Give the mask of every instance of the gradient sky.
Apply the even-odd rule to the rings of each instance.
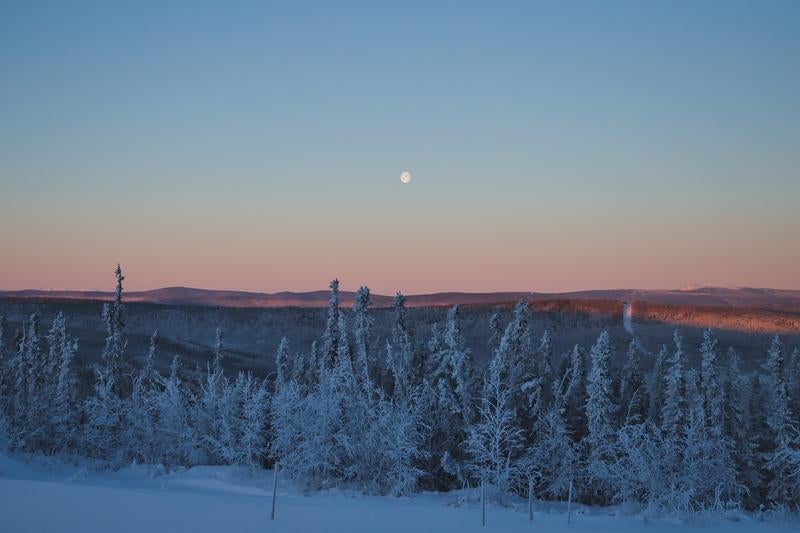
[[[131,290],[176,285],[267,291],[320,289],[336,275],[347,290],[366,283],[376,292],[531,290],[542,291],[621,287],[672,288],[691,283],[800,289],[800,2],[671,1],[597,2],[284,2],[4,2],[0,3],[0,288],[113,288],[113,265],[123,263]],[[407,168],[415,174],[411,185],[400,184],[399,173]]]

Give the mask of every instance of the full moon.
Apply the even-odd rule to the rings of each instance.
[[[410,172],[409,171],[405,171],[400,174],[400,179],[402,183],[406,184],[410,183],[412,177]]]

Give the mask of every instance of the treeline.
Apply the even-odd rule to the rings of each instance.
[[[12,451],[94,457],[116,468],[132,462],[167,465],[232,464],[269,466],[277,461],[285,474],[308,488],[349,487],[376,493],[402,494],[422,489],[442,490],[488,484],[499,496],[532,493],[540,499],[565,499],[572,483],[573,497],[587,503],[639,502],[652,508],[685,511],[724,506],[797,508],[800,494],[800,350],[787,350],[777,336],[773,339],[760,373],[742,374],[736,350],[729,348],[723,360],[713,332],[705,331],[698,370],[694,369],[677,330],[672,346],[662,346],[650,373],[643,371],[643,350],[635,339],[629,345],[625,366],[615,372],[609,365],[613,348],[605,331],[588,351],[577,345],[565,354],[555,354],[549,331],[534,339],[528,305],[520,301],[508,324],[493,315],[486,349],[493,353],[488,365],[476,365],[465,340],[457,306],[450,309],[443,324],[433,324],[428,342],[420,343],[410,331],[402,294],[395,298],[391,332],[386,339],[374,334],[369,289],[359,288],[353,309],[339,308],[338,281],[333,281],[324,332],[307,353],[293,353],[284,338],[277,350],[274,373],[262,380],[245,371],[230,377],[223,372],[224,346],[219,329],[213,357],[204,368],[185,369],[175,357],[166,376],[157,371],[158,335],[154,332],[144,364],[134,369],[126,358],[125,314],[122,299],[122,273],[118,266],[116,298],[102,310],[108,336],[89,391],[79,386],[74,360],[78,342],[70,337],[62,314],[44,334],[37,314],[11,340],[0,317],[0,443]]]

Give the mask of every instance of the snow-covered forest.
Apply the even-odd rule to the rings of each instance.
[[[127,353],[122,271],[118,267],[116,298],[105,306],[106,343],[92,383],[83,383],[74,360],[78,341],[70,335],[66,317],[60,314],[47,329],[35,313],[18,333],[7,331],[0,317],[0,446],[13,453],[95,458],[112,470],[135,463],[167,466],[222,465],[279,466],[282,474],[309,490],[339,487],[375,494],[407,494],[423,490],[452,490],[484,484],[497,502],[516,495],[544,500],[573,500],[592,505],[635,503],[654,511],[682,512],[727,508],[796,510],[800,502],[800,349],[788,347],[776,335],[757,373],[743,373],[735,347],[720,348],[712,331],[706,331],[700,347],[686,347],[678,330],[672,344],[651,355],[632,337],[621,372],[611,369],[612,342],[604,331],[592,346],[577,346],[565,353],[555,353],[549,332],[533,337],[527,303],[518,303],[508,324],[493,316],[485,349],[492,354],[488,364],[477,364],[465,342],[457,306],[450,309],[445,322],[433,325],[429,339],[417,339],[409,329],[402,294],[395,297],[392,333],[385,339],[373,333],[369,289],[361,287],[351,310],[339,306],[337,280],[332,281],[326,326],[308,353],[296,353],[285,339],[275,350],[275,372],[261,380],[250,373],[226,374],[224,332],[218,330],[213,359],[203,368],[186,368],[174,357],[168,374],[159,372],[154,362],[167,356],[159,351],[158,333],[154,331],[144,364],[133,366]],[[651,372],[644,373],[644,357],[655,357]]]

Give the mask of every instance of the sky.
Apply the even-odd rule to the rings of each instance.
[[[180,286],[265,291],[324,289],[337,276],[346,290],[366,283],[375,293],[508,290],[555,291],[609,288],[676,288],[686,284],[800,288],[800,1],[470,2],[113,2],[50,2],[0,1],[0,288],[111,289],[116,262],[122,263],[130,290]],[[410,185],[399,182],[404,169],[414,174]]]

